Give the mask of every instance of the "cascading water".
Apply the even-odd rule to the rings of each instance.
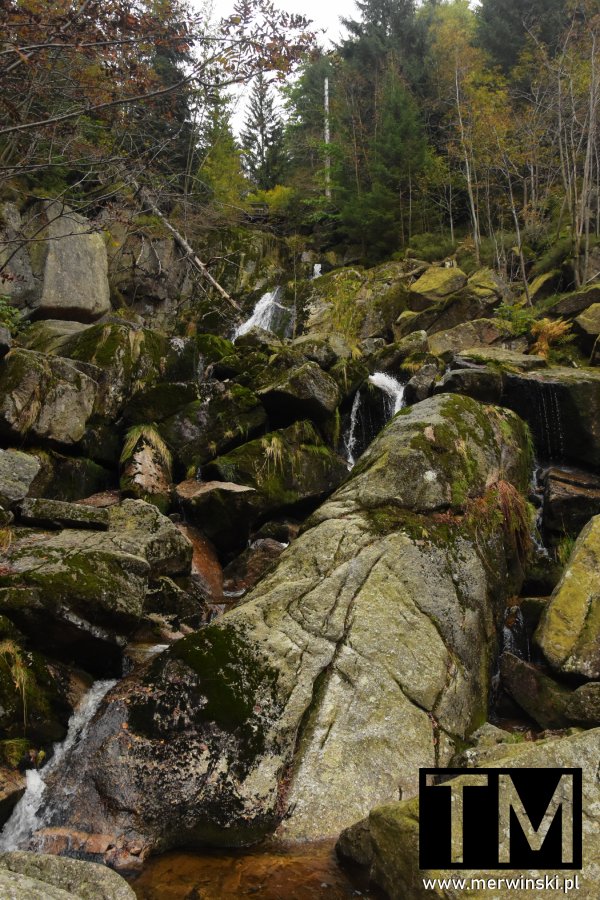
[[[506,609],[503,627],[502,638],[502,650],[511,653],[516,656],[527,661],[530,661],[530,652],[529,639],[526,624],[521,610],[519,606],[512,606]]]
[[[42,770],[31,769],[26,772],[27,781],[25,793],[15,807],[0,836],[0,852],[26,848],[32,834],[44,825],[46,816],[43,807],[43,802],[47,776],[51,773],[82,739],[93,716],[107,692],[117,683],[113,680],[96,681],[69,719],[67,736],[63,742],[54,746],[54,753],[50,761]]]
[[[369,382],[379,388],[386,396],[386,410],[390,418],[402,409],[404,402],[404,396],[405,386],[401,384],[394,378],[386,373],[376,372],[368,378]]]
[[[320,263],[315,263],[313,267],[312,279],[314,280],[315,279],[320,277],[322,273],[322,264]]]
[[[359,419],[359,414],[361,402],[360,390],[356,392],[352,405],[348,429],[343,439],[343,447],[346,460],[350,469],[353,467],[356,461],[355,454],[357,443],[357,427]]]
[[[286,306],[279,302],[282,290],[278,285],[273,291],[267,292],[258,300],[250,317],[235,329],[232,340],[234,341],[254,328],[276,332],[282,330],[286,333],[279,335],[286,338],[293,329],[294,323],[294,310],[290,310]]]

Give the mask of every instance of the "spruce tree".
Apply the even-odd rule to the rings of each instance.
[[[260,190],[270,190],[280,183],[284,173],[286,161],[284,146],[284,132],[283,123],[275,108],[273,92],[261,71],[256,77],[241,138],[244,155],[244,165],[251,180]]]
[[[552,52],[556,49],[568,19],[567,5],[564,0],[519,0],[481,0],[481,4],[476,11],[477,19],[477,34],[480,45],[489,53],[493,60],[497,64],[507,73],[516,65],[528,39],[530,33],[546,45]]]

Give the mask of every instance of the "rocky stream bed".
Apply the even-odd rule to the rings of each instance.
[[[294,897],[363,896],[424,897],[417,855],[419,767],[583,767],[584,787],[582,898],[596,898],[600,875],[600,400],[600,284],[563,292],[549,303],[542,283],[531,293],[548,315],[571,322],[574,354],[553,360],[496,313],[510,290],[494,273],[404,261],[369,270],[342,268],[305,282],[301,309],[272,284],[238,324],[204,332],[201,320],[183,332],[140,308],[127,318],[111,308],[105,245],[84,230],[56,243],[18,301],[32,321],[16,334],[0,332],[0,757],[0,876],[16,896],[131,898],[131,890],[106,865],[129,876],[138,897]],[[336,841],[339,858],[357,864],[363,875],[345,875],[331,855]],[[355,316],[351,341],[341,316],[350,301]],[[108,881],[84,891],[84,870]],[[80,860],[106,864],[88,871]],[[72,266],[62,283],[56,269]]]

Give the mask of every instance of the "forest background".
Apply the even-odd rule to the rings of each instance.
[[[162,215],[199,251],[210,245],[211,235],[254,225],[268,229],[295,247],[308,247],[321,255],[369,265],[382,259],[414,255],[425,261],[454,256],[465,269],[488,265],[525,283],[552,260],[569,256],[577,286],[599,275],[590,270],[590,251],[600,238],[599,59],[600,15],[597,0],[484,0],[474,9],[464,0],[359,0],[356,18],[344,20],[347,37],[333,48],[323,50],[305,18],[277,11],[268,0],[239,0],[230,16],[217,21],[177,0],[8,0],[0,12],[0,106],[0,198],[24,205],[57,197],[104,230],[116,219],[132,230],[151,228]],[[250,95],[244,127],[237,137],[232,128],[231,86],[247,84]]]

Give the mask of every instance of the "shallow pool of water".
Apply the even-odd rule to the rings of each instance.
[[[332,842],[317,843],[249,850],[186,852],[173,852],[150,860],[143,872],[131,883],[138,900],[234,900],[246,897],[257,897],[261,900],[312,900],[316,898],[339,900],[356,897],[379,898],[382,894],[368,887],[364,872],[339,865]]]

